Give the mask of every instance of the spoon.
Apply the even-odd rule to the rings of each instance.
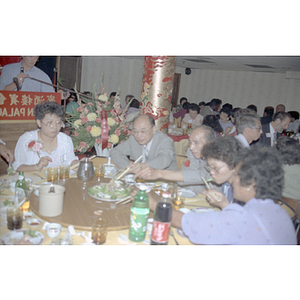
[[[50,188],[50,189],[48,193],[55,193],[54,186],[52,182]]]

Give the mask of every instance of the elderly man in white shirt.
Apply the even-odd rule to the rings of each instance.
[[[236,126],[238,134],[238,135],[235,136],[242,144],[245,148],[250,147],[251,142],[257,141],[260,137],[262,133],[262,127],[259,114],[254,113],[246,113],[238,116],[236,120]]]

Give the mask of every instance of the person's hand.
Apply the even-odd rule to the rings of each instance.
[[[4,145],[5,144],[0,143],[0,155],[2,155],[5,159],[6,161],[11,163],[14,159],[14,156],[12,150],[11,150]]]
[[[49,162],[52,162],[52,160],[49,156],[45,156],[41,158],[40,159],[37,165],[38,169],[41,170],[44,168],[48,166]]]
[[[140,178],[147,180],[155,180],[160,178],[159,174],[159,170],[152,168],[148,166],[142,169],[142,170],[135,174],[135,178],[139,177]]]
[[[203,191],[202,189],[202,194],[206,196],[207,201],[213,206],[218,207],[222,209],[229,205],[229,201],[228,200],[224,194],[216,191],[217,190],[211,189],[204,189]],[[221,200],[219,203],[217,199],[219,199]]]
[[[148,166],[148,164],[144,163],[135,163],[135,164],[132,162],[131,161],[129,165],[130,166],[126,167],[130,169],[130,173],[136,174]]]
[[[23,73],[21,73],[17,75],[18,82],[20,86],[22,85],[25,79],[26,78],[30,75]]]

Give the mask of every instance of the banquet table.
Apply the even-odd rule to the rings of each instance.
[[[106,241],[104,245],[118,245],[127,244],[146,245],[150,244],[150,235],[147,230],[145,241],[137,243],[129,241],[128,236],[131,203],[115,205],[115,207],[110,204],[113,202],[98,201],[89,195],[87,191],[88,187],[99,184],[95,177],[92,181],[86,183],[86,187],[83,191],[83,183],[78,179],[76,175],[72,175],[69,179],[64,180],[57,180],[56,184],[64,185],[66,189],[64,200],[63,214],[56,217],[45,217],[39,214],[38,208],[39,198],[32,192],[30,198],[30,210],[36,215],[33,217],[42,221],[41,225],[35,228],[30,227],[24,219],[22,228],[38,230],[44,237],[42,245],[47,245],[51,244],[52,239],[47,236],[45,228],[46,224],[54,222],[62,224],[62,230],[58,238],[63,239],[68,231],[72,236],[72,245],[93,245],[91,238],[91,225],[96,211],[102,210],[108,221],[108,232]],[[0,187],[0,199],[3,205],[5,200],[12,198],[13,194],[7,186],[7,182],[15,180],[17,175],[11,176],[5,175],[0,177],[1,186]],[[191,209],[195,207],[201,207],[212,208],[207,202],[202,194],[192,198],[185,199],[185,203],[184,207]],[[45,173],[43,172],[26,172],[25,177],[32,179],[34,184],[38,185],[46,181]],[[172,227],[173,232],[176,239],[180,245],[192,245],[188,238],[183,235],[182,232]],[[0,217],[0,238],[10,232],[7,228],[5,215],[1,212]],[[93,161],[94,165],[106,163],[108,158],[97,157]],[[175,245],[174,239],[170,235],[168,245]],[[110,179],[105,178],[101,178],[100,182],[106,182]],[[153,213],[150,212],[149,218],[153,217]]]

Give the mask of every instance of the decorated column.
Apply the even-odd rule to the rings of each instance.
[[[142,91],[141,98],[140,109],[143,114],[150,114],[155,120],[156,125],[158,129],[167,134],[167,129],[169,121],[169,114],[171,110],[171,106],[174,74],[175,72],[175,62],[176,58],[173,56],[146,56],[144,61]]]

